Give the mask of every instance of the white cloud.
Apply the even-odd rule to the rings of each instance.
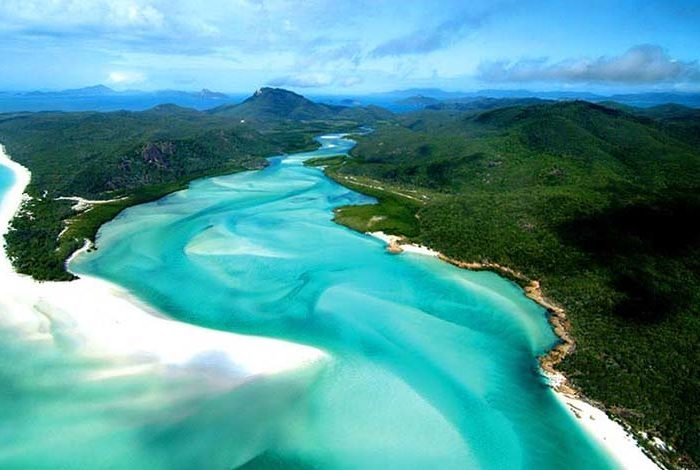
[[[490,10],[476,14],[470,12],[455,15],[433,27],[420,29],[390,40],[378,45],[370,54],[375,57],[398,56],[424,54],[447,48],[465,37],[469,33],[482,27],[491,14]]]
[[[139,83],[139,87],[172,87],[174,80],[194,79],[210,88],[217,84],[228,91],[270,83],[290,86],[368,89],[407,87],[459,79],[469,81],[469,86],[478,86],[474,73],[481,60],[505,53],[521,56],[523,50],[562,53],[566,47],[512,49],[513,40],[507,38],[508,48],[488,35],[508,36],[496,27],[504,11],[511,13],[502,0],[446,0],[438,5],[427,0],[302,0],[40,0],[0,0],[0,56],[14,58],[14,65],[37,70],[33,79],[43,87],[60,81],[59,75],[46,72],[68,63],[76,77],[81,69],[85,84],[104,79],[110,71],[142,71],[148,78],[113,76],[109,83]],[[675,85],[689,79],[697,68],[694,63],[674,60],[656,46],[640,46],[620,56],[563,61],[538,60],[482,63],[477,73],[483,80],[509,82],[537,80],[575,84],[590,81],[649,83],[659,80]],[[691,44],[685,49],[669,39],[668,44],[687,58],[696,56]],[[575,51],[583,50],[577,42]],[[1,76],[0,83],[10,83]]]
[[[610,57],[606,56],[593,59],[585,59],[569,60],[553,63],[546,59],[524,60],[512,63],[508,62],[484,62],[478,67],[478,79],[491,82],[555,82],[644,84],[693,82],[700,81],[700,69],[696,61],[686,62],[674,59],[662,47],[655,45],[639,45],[631,48],[622,55]]]
[[[107,80],[109,84],[118,85],[128,85],[141,83],[145,81],[146,77],[143,73],[139,72],[131,71],[113,71],[108,74]]]
[[[165,17],[161,11],[149,0],[3,0],[0,4],[0,20],[7,25],[13,25],[15,29],[39,29],[49,32],[63,31],[70,28],[90,27],[111,30],[122,28],[159,28],[163,26]]]
[[[272,80],[267,84],[274,86],[285,87],[283,86],[302,88],[310,88],[325,87],[334,83],[334,77],[328,74],[322,73],[308,73],[304,74],[298,74],[279,77]]]
[[[339,86],[344,88],[353,87],[360,84],[364,81],[361,77],[352,74],[348,75],[340,73],[328,73],[319,72],[315,73],[310,73],[294,74],[278,77],[266,83],[271,86],[281,87],[304,88],[323,88],[333,86]]]
[[[116,2],[108,2],[106,10],[106,21],[114,25],[132,27],[136,27],[159,28],[163,26],[165,17],[159,10],[150,5],[140,5],[135,2],[130,2],[118,1]]]
[[[348,77],[343,77],[339,80],[336,82],[343,87],[352,87],[360,84],[364,81],[361,77],[357,76],[346,76]]]

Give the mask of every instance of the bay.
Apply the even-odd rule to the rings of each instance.
[[[538,372],[536,357],[557,343],[543,308],[526,298],[518,286],[492,273],[464,271],[436,259],[415,254],[390,255],[382,242],[333,223],[332,209],[347,204],[369,204],[375,201],[326,179],[321,170],[303,166],[305,159],[346,153],[354,143],[338,134],[320,137],[321,149],[312,152],[272,158],[266,170],[198,180],[187,189],[149,204],[130,208],[100,230],[97,250],[77,257],[69,267],[76,273],[97,276],[119,284],[175,319],[213,328],[282,339],[321,348],[333,358],[324,371],[303,393],[303,411],[286,421],[267,450],[248,462],[251,468],[612,468],[611,460],[563,409]],[[158,443],[166,452],[170,442],[161,439]]]

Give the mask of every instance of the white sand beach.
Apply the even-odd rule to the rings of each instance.
[[[0,328],[9,329],[28,342],[64,349],[70,344],[68,353],[104,359],[104,369],[99,373],[104,377],[126,374],[161,374],[165,381],[175,370],[180,377],[185,374],[203,378],[202,387],[212,386],[219,391],[235,387],[251,378],[298,369],[328,360],[328,356],[320,350],[282,341],[211,330],[171,320],[144,304],[120,287],[99,279],[86,277],[72,282],[37,282],[14,271],[4,252],[4,239],[0,260]],[[21,204],[23,191],[30,179],[29,171],[9,158],[0,145],[0,164],[9,168],[15,173],[15,183],[0,202],[0,235],[5,236],[9,222]]]
[[[557,398],[578,421],[582,427],[602,445],[620,464],[622,468],[633,470],[658,470],[660,467],[644,453],[633,436],[625,430],[623,426],[609,418],[605,412],[582,400],[559,392],[554,392]]]
[[[400,248],[400,252],[405,252],[418,254],[426,256],[438,257],[440,253],[436,251],[421,245],[401,243],[402,238],[394,235],[390,235],[380,231],[375,232],[369,232],[368,234],[383,241],[389,245],[395,244]]]

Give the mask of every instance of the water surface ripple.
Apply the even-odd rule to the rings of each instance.
[[[266,170],[198,180],[187,189],[150,204],[132,207],[99,231],[98,250],[79,257],[70,265],[73,272],[96,275],[121,285],[176,319],[219,329],[272,337],[310,345],[327,351],[333,360],[304,392],[302,411],[285,418],[266,450],[248,463],[249,468],[582,468],[611,468],[611,462],[556,401],[538,373],[536,358],[556,342],[543,309],[525,297],[518,287],[492,273],[464,271],[432,258],[414,254],[390,255],[380,241],[340,226],[332,222],[332,209],[341,205],[370,203],[374,201],[326,179],[321,170],[303,166],[304,159],[346,152],[354,144],[338,135],[320,137],[321,150],[274,158]],[[243,394],[236,407],[255,406],[255,398]],[[187,433],[211,435],[211,431],[189,427]],[[169,441],[161,438],[152,444],[167,449]],[[235,440],[208,445],[236,446]]]

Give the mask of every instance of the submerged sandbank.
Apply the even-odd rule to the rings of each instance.
[[[8,310],[0,319],[3,323],[32,324],[60,319],[63,323],[70,323],[77,336],[83,334],[86,347],[121,353],[149,353],[165,363],[183,363],[193,356],[205,352],[219,352],[225,354],[230,361],[250,373],[272,373],[297,367],[327,357],[321,350],[282,341],[215,331],[170,320],[160,315],[153,315],[153,308],[145,305],[122,288],[106,281],[85,276],[74,282],[36,282],[27,276],[16,274],[2,246],[0,260],[0,284],[4,289],[3,302]],[[21,204],[23,192],[30,179],[29,171],[9,158],[5,153],[4,147],[0,146],[0,163],[13,171],[16,180],[0,201],[0,236],[6,234],[10,220]],[[42,312],[36,312],[36,303],[42,303]],[[16,313],[23,309],[24,314]],[[18,308],[9,308],[12,304]]]
[[[619,423],[613,420],[601,409],[594,406],[580,397],[568,383],[567,377],[554,369],[555,364],[545,367],[542,372],[557,399],[563,406],[598,443],[625,469],[644,470],[657,470],[661,467],[646,454],[633,435]],[[463,263],[452,260],[441,253],[424,246],[403,243],[404,237],[389,235],[383,232],[369,232],[368,234],[386,243],[388,251],[393,254],[406,252],[439,258],[464,269],[492,270],[512,276],[517,273],[510,269],[497,265],[485,265],[481,263]],[[543,297],[537,281],[532,281],[530,287],[525,289],[525,294],[550,312],[554,309],[563,313],[559,307],[554,306]],[[561,338],[564,332],[563,344],[573,343],[567,332],[559,331],[560,327],[559,323],[553,322],[555,333]],[[559,344],[552,351],[559,351]],[[568,346],[563,353],[565,355],[569,350]]]
[[[36,364],[36,371],[27,374],[46,376],[45,382],[71,393],[98,381],[118,396],[125,383],[147,383],[145,395],[113,397],[109,401],[101,394],[93,401],[84,402],[84,410],[97,410],[89,419],[103,420],[116,405],[124,410],[112,417],[118,429],[125,426],[137,434],[153,427],[178,429],[180,421],[192,422],[195,413],[207,413],[200,419],[219,420],[222,437],[236,429],[236,420],[245,419],[246,434],[235,438],[246,443],[245,451],[241,451],[241,444],[203,451],[212,458],[215,453],[229,466],[243,463],[265,449],[268,444],[261,439],[279,420],[269,418],[293,407],[330,358],[318,349],[279,340],[212,330],[171,320],[136,298],[123,288],[99,279],[84,276],[73,282],[39,282],[15,272],[6,254],[3,241],[0,254],[0,335],[12,344],[2,346],[27,351],[20,355],[32,366],[32,356],[53,357],[60,371],[44,370],[45,365]],[[14,441],[0,445],[0,466],[23,465],[29,457],[60,466],[71,456],[49,450],[45,460],[41,460],[45,448],[39,440],[26,438],[17,428]],[[7,233],[9,222],[21,204],[24,190],[31,179],[29,171],[9,158],[0,145],[0,165],[12,170],[15,182],[0,197],[0,237]],[[259,382],[275,399],[256,406],[244,418],[228,412],[226,396]],[[27,416],[7,426],[30,426],[29,421],[43,419],[44,414],[37,411],[36,417]],[[57,384],[68,365],[77,363],[69,382]],[[288,394],[270,390],[269,381],[280,382]],[[85,420],[76,419],[60,431],[70,435],[70,425],[86,426]],[[0,372],[16,369],[16,364],[2,363],[7,358],[0,358]],[[38,396],[42,395],[43,382],[36,385]],[[58,433],[59,429],[46,429],[47,436]],[[147,395],[150,406],[141,406]],[[260,413],[259,418],[251,418],[250,413]],[[209,445],[218,446],[214,439]]]

